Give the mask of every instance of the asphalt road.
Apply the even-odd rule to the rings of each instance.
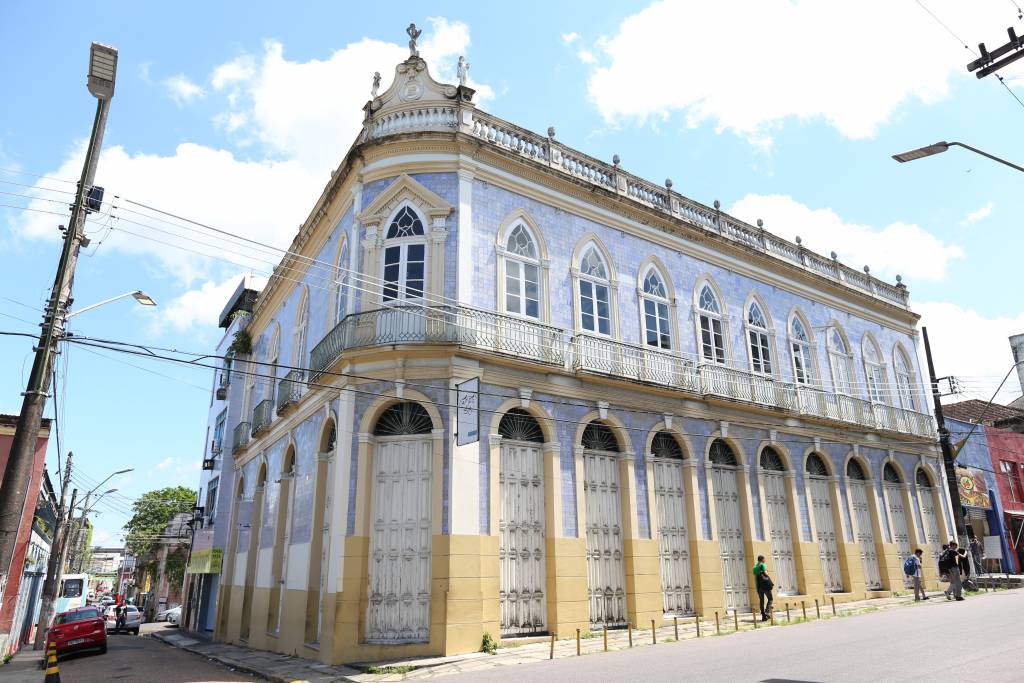
[[[782,683],[818,681],[977,681],[981,682],[1024,681],[1024,590],[975,595],[960,603],[933,598],[924,604],[856,616],[660,645],[645,648],[473,672],[445,679],[467,683],[554,681],[562,683],[605,681],[752,681]]]
[[[140,636],[126,634],[108,635],[108,653],[102,654],[84,652],[62,657],[59,662],[62,683],[108,683],[112,681],[122,681],[134,683],[209,683],[225,681],[254,681],[253,677],[237,672],[199,656],[167,645],[145,634],[168,627],[164,623],[143,625]],[[42,680],[42,675],[39,671],[37,680]]]

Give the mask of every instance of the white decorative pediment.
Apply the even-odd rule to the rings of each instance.
[[[397,64],[393,81],[386,91],[374,97],[364,107],[364,139],[373,139],[388,135],[414,131],[451,131],[458,127],[458,113],[459,104],[470,106],[474,91],[466,86],[440,83],[431,77],[426,62],[417,55]]]
[[[397,208],[407,203],[427,218],[431,228],[445,228],[445,219],[453,210],[452,205],[430,190],[407,175],[403,174],[375,198],[357,218],[369,230],[379,230],[379,226],[393,214]]]

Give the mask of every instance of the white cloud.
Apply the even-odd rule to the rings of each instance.
[[[174,464],[175,461],[173,457],[168,457],[163,460],[155,465],[155,468],[162,471],[167,469]]]
[[[155,469],[161,473],[158,478],[167,486],[181,485],[194,488],[196,481],[195,473],[201,469],[201,463],[193,458],[186,459],[168,456],[156,465]],[[153,479],[153,471],[148,478]]]
[[[204,89],[181,74],[177,74],[164,80],[163,85],[167,90],[170,97],[180,106],[190,103],[192,100],[204,97],[206,93]]]
[[[978,398],[989,399],[1014,362],[1008,339],[1012,335],[1024,332],[1024,313],[1011,317],[986,317],[974,310],[950,302],[921,302],[912,306],[922,317],[919,324],[928,328],[930,342],[938,376],[956,376],[965,387],[965,394],[959,399]],[[1014,372],[1007,380],[997,398],[999,402],[1007,403],[1021,394],[1021,386]]]
[[[591,51],[584,48],[581,48],[577,53],[577,57],[585,64],[594,64],[597,60],[595,56]]]
[[[961,247],[947,244],[917,225],[898,222],[892,223],[881,229],[847,222],[830,209],[813,209],[785,195],[764,195],[748,194],[733,205],[727,212],[751,223],[761,218],[770,232],[791,240],[800,235],[806,248],[826,255],[835,250],[842,262],[857,269],[867,264],[875,276],[892,279],[898,273],[905,277],[929,280],[942,280],[945,276],[946,268],[951,260],[964,257]]]
[[[561,38],[565,44],[570,44],[577,40],[581,36],[576,32],[561,33]]]
[[[609,63],[593,70],[588,85],[589,95],[608,123],[664,118],[674,111],[683,112],[689,126],[712,121],[718,130],[731,130],[745,137],[788,119],[822,119],[849,139],[870,137],[911,99],[930,104],[947,96],[951,75],[967,78],[964,66],[969,54],[916,3],[864,0],[852,12],[847,5],[806,0],[751,0],[732,2],[695,2],[669,0],[657,2],[624,20],[610,39],[596,45]],[[927,5],[971,45],[987,39],[990,46],[1005,43],[1009,11],[997,3],[964,3],[953,0],[934,0]],[[1024,74],[1024,66],[1005,70],[1004,76]]]
[[[235,290],[243,276],[238,274],[218,282],[207,280],[197,288],[190,289],[167,304],[160,307],[158,312],[161,324],[168,325],[178,331],[187,331],[194,328],[201,329],[214,329],[218,324],[220,314],[227,302],[228,298]]]
[[[968,226],[987,218],[991,213],[994,208],[994,202],[990,201],[984,206],[972,212],[968,213],[960,223],[961,226]]]
[[[255,60],[249,55],[242,55],[231,61],[216,67],[211,76],[211,84],[214,90],[220,91],[228,86],[250,80],[255,72]]]

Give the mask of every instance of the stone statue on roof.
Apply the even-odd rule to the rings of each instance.
[[[381,81],[381,76],[379,72],[374,72],[371,93],[371,98],[375,98],[377,97]]]
[[[406,31],[410,38],[409,44],[410,54],[410,58],[418,58],[419,54],[417,46],[417,40],[423,31],[418,29],[414,23],[410,23],[410,24]]]
[[[468,77],[468,72],[470,65],[463,56],[459,56],[457,70],[457,76],[460,86],[466,86]]]

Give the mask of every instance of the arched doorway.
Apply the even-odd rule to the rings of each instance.
[[[237,559],[239,531],[240,525],[239,517],[241,505],[244,500],[245,484],[244,476],[239,473],[231,520],[232,525],[229,532],[228,551],[226,556],[225,569],[222,574],[219,591],[220,601],[217,632],[220,639],[228,640],[227,630],[231,607],[231,598],[235,588],[235,568]]]
[[[259,469],[250,517],[249,532],[249,545],[246,560],[246,568],[240,629],[240,639],[244,641],[248,640],[250,634],[254,585],[260,547],[260,538],[263,520],[262,519],[264,497],[267,475],[265,462]]]
[[[271,586],[266,628],[268,633],[277,633],[280,628],[284,597],[286,593],[284,584],[287,576],[287,564],[290,552],[292,508],[292,485],[296,472],[294,447],[289,447],[284,459],[278,487],[277,508],[277,518],[275,522],[275,536],[271,564]]]
[[[892,526],[893,541],[896,546],[901,563],[911,555],[911,548],[906,511],[903,500],[903,480],[897,469],[890,463],[886,463],[883,468],[883,483],[887,505]]]
[[[822,571],[822,579],[825,590],[829,592],[843,592],[843,584],[839,561],[838,544],[830,492],[829,470],[821,456],[812,452],[806,459],[805,470],[809,480],[810,497]]]
[[[501,438],[499,480],[500,502],[499,532],[500,590],[500,625],[502,634],[510,636],[542,633],[546,630],[545,567],[545,495],[543,471],[543,432],[537,420],[523,408],[512,408],[502,416],[497,429]]]
[[[330,513],[326,503],[327,485],[331,469],[330,462],[336,448],[337,434],[335,424],[332,419],[324,430],[318,452],[314,493],[313,514],[307,584],[305,627],[304,643],[319,644],[322,627],[322,606],[326,583],[326,570],[328,566],[329,526]]]
[[[677,438],[668,431],[659,431],[653,437],[650,456],[653,467],[656,511],[658,526],[659,552],[664,613],[670,616],[694,614],[691,572],[689,556],[688,531],[683,465],[686,456]]]
[[[769,446],[762,450],[759,461],[763,476],[767,526],[771,549],[772,565],[772,572],[779,595],[798,594],[790,517],[790,499],[785,464],[777,451]]]
[[[851,459],[847,464],[847,483],[855,525],[856,538],[859,546],[866,588],[870,590],[882,590],[881,574],[879,567],[876,540],[874,535],[871,508],[869,501],[867,475],[858,461]]]
[[[393,403],[378,418],[372,434],[375,438],[368,566],[368,600],[366,630],[366,642],[389,644],[429,641],[431,573],[431,475],[433,453],[432,420],[422,405],[412,402]]]
[[[917,489],[926,540],[937,566],[938,559],[941,549],[941,541],[934,501],[934,490],[931,478],[923,468],[919,467],[916,472],[915,481]]]
[[[619,463],[620,446],[612,430],[606,423],[594,420],[585,427],[581,440],[584,462],[584,490],[586,510],[586,547],[588,571],[588,592],[591,627],[596,630],[606,626],[624,626],[627,621],[620,490]]]
[[[734,451],[728,443],[721,439],[714,439],[709,452],[718,538],[720,549],[725,606],[727,610],[746,610],[750,608],[747,563],[744,546],[744,535],[737,477],[738,461]]]

